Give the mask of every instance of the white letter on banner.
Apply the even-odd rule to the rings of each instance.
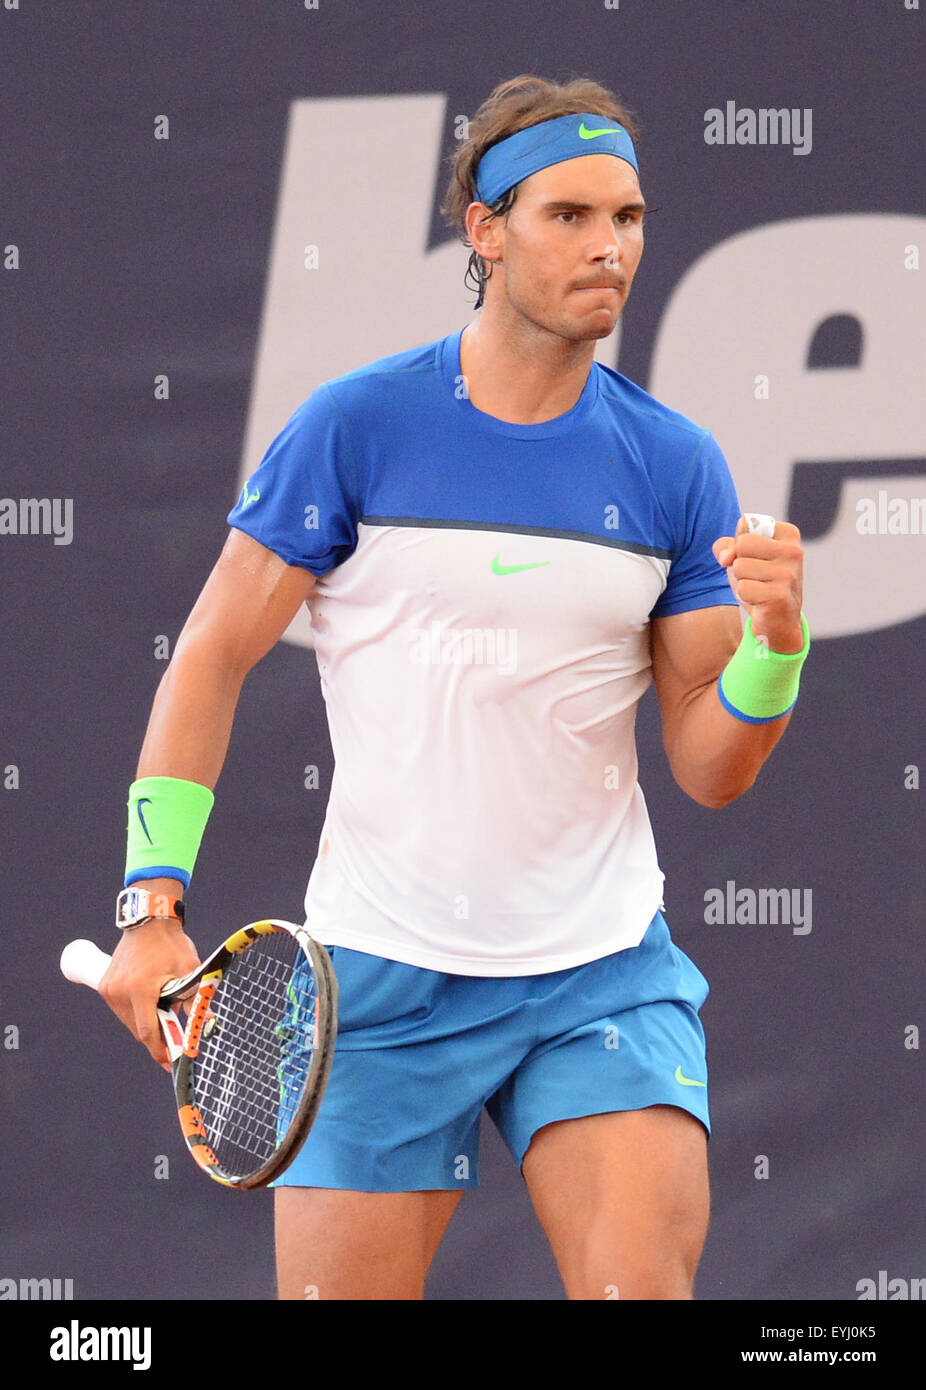
[[[913,534],[863,535],[856,528],[857,502],[883,488],[893,498],[912,499],[926,495],[926,417],[923,410],[923,362],[926,357],[926,278],[906,271],[899,249],[926,237],[926,218],[883,214],[842,214],[776,222],[732,237],[702,255],[677,284],[659,328],[648,391],[713,432],[728,460],[743,507],[786,518],[794,463],[855,462],[857,475],[843,483],[835,521],[825,535],[805,541],[805,606],[814,638],[847,636],[910,621],[926,611],[922,538]],[[816,329],[825,319],[845,313],[858,318],[862,328],[862,358],[857,366],[807,368],[807,354]],[[776,383],[769,400],[756,405],[752,386],[757,372],[768,372]],[[899,460],[896,476],[864,476],[864,461]]]

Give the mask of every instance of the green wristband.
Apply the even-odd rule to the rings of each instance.
[[[756,637],[752,632],[751,618],[747,619],[741,643],[736,652],[721,674],[717,687],[721,703],[735,718],[752,723],[769,722],[789,712],[795,704],[798,696],[801,669],[810,648],[810,633],[806,617],[802,611],[801,617],[804,642],[801,651],[794,653],[779,653],[769,650],[765,641]]]
[[[128,801],[127,849],[124,887],[141,879],[158,878],[176,878],[188,888],[204,830],[214,803],[214,793],[202,784],[170,777],[146,777],[132,783]]]

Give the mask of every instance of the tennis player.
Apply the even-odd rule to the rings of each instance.
[[[708,1222],[706,1045],[699,1015],[709,984],[669,935],[660,870],[637,767],[633,724],[639,699],[655,680],[668,759],[677,784],[702,807],[722,808],[748,789],[788,724],[810,638],[802,608],[800,532],[780,520],[770,536],[748,532],[726,461],[712,434],[594,359],[595,342],[613,333],[642,259],[644,211],[633,117],[612,92],[587,79],[561,85],[525,74],[494,89],[455,155],[444,211],[468,245],[478,309],[464,329],[337,377],[316,388],[273,441],[228,518],[232,532],[184,628],[157,694],[130,797],[126,884],[153,895],[133,902],[102,993],[156,1059],[166,1063],[153,1012],[159,984],[198,963],[180,915],[245,677],[308,601],[336,765],[305,904],[309,930],[329,947],[340,988],[340,1028],[331,1079],[315,1128],[275,1192],[279,1294],[284,1299],[420,1299],[432,1258],[463,1191],[478,1184],[478,1130],[485,1107],[522,1173],[570,1299],[690,1299]]]

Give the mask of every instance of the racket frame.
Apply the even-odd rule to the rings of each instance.
[[[167,981],[161,988],[157,1011],[169,1056],[180,1125],[186,1146],[202,1171],[221,1185],[242,1190],[265,1187],[287,1168],[304,1142],[319,1107],[330,1072],[337,1029],[338,985],[327,951],[303,928],[279,919],[262,919],[237,930],[189,975]],[[228,964],[262,937],[283,932],[299,942],[311,966],[316,983],[315,1032],[311,1063],[302,1096],[281,1144],[259,1169],[247,1175],[234,1175],[223,1170],[209,1142],[193,1089],[193,1069],[201,1034],[209,1012],[209,1004]],[[186,1027],[172,1006],[190,1000]]]

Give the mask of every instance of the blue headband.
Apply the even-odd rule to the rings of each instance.
[[[608,118],[588,113],[582,113],[553,118],[515,133],[490,147],[479,161],[476,177],[478,200],[489,206],[515,184],[545,167],[577,157],[592,154],[610,154],[627,161],[639,172],[632,139],[624,128]]]

